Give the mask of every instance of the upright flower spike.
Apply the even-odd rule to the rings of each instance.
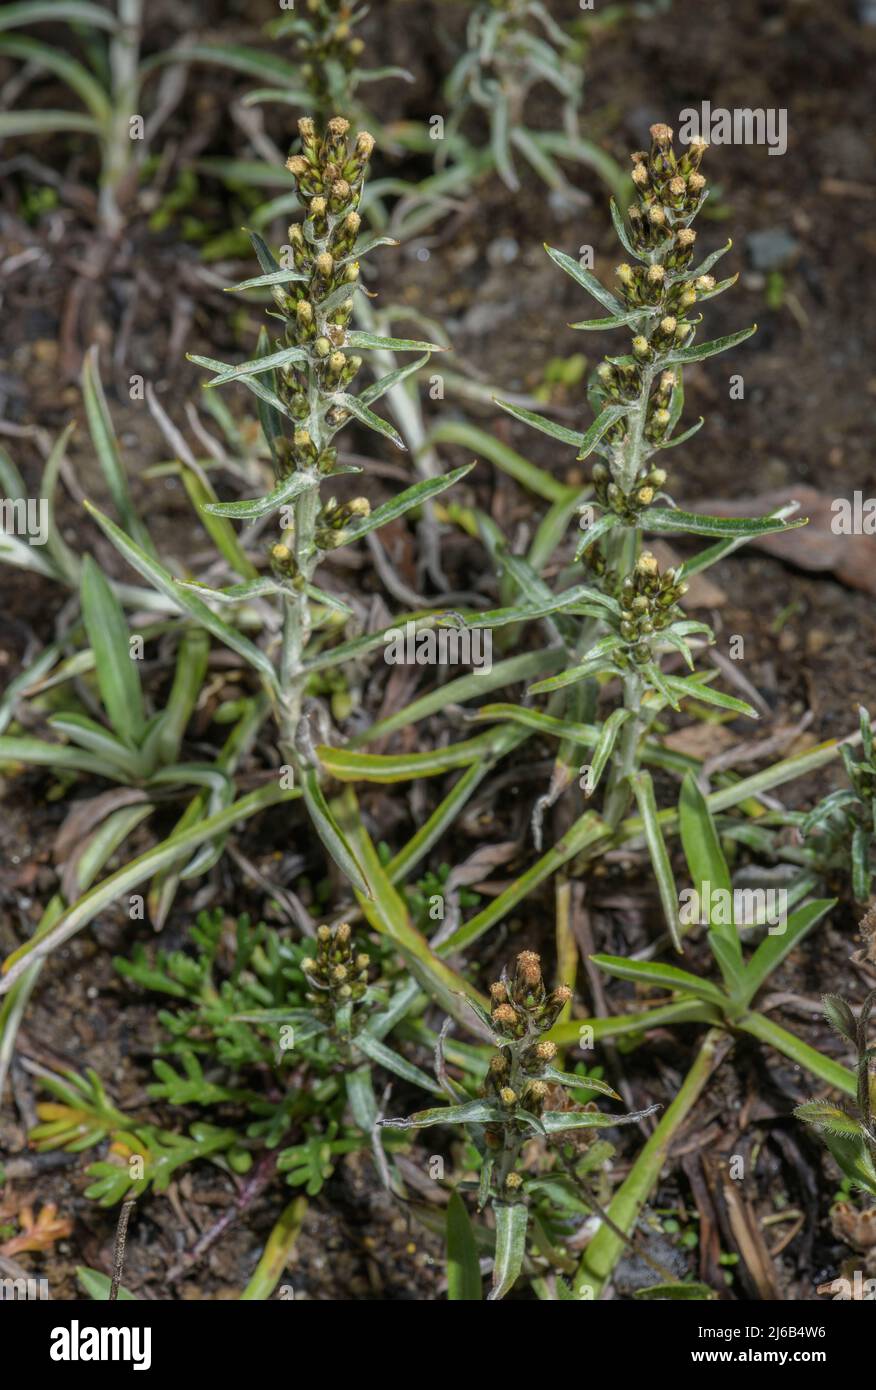
[[[591,395],[596,408],[612,405],[623,407],[601,435],[601,448],[607,464],[596,464],[593,473],[595,497],[603,508],[627,525],[635,526],[666,480],[665,470],[651,467],[650,457],[667,443],[681,410],[681,366],[692,344],[700,316],[694,313],[696,306],[734,283],[735,276],[719,284],[706,272],[717,256],[691,270],[697,233],[691,225],[708,195],[705,177],[698,171],[707,146],[704,141],[694,141],[679,160],[673,148],[673,131],[665,124],[654,124],[650,151],[637,151],[632,155],[635,198],[629,210],[629,232],[615,211],[616,226],[627,250],[639,264],[620,263],[616,271],[620,298],[619,313],[611,320],[574,325],[583,328],[610,326],[616,321],[628,324],[633,335],[630,356],[604,359]],[[732,337],[738,343],[755,330],[750,328]],[[716,343],[707,347],[722,350]]]
[[[438,345],[423,341],[380,336],[353,328],[354,301],[360,286],[360,258],[375,246],[398,244],[390,237],[377,237],[362,245],[360,204],[374,137],[362,131],[351,142],[349,121],[333,116],[321,134],[312,118],[299,120],[299,148],[286,160],[304,216],[289,227],[283,266],[259,235],[250,234],[263,273],[234,287],[236,291],[269,288],[275,305],[270,317],[283,323],[282,336],[273,340],[263,328],[255,358],[235,366],[192,355],[189,359],[215,373],[207,386],[238,382],[257,396],[261,426],[275,473],[275,485],[268,495],[242,501],[208,503],[206,511],[247,521],[280,512],[282,533],[267,548],[273,589],[284,598],[283,638],[274,689],[283,756],[292,768],[302,769],[301,744],[296,740],[306,680],[304,653],[314,625],[309,602],[327,600],[312,582],[323,555],[379,527],[388,517],[362,496],[348,501],[322,500],[320,489],[326,480],[351,470],[338,466],[334,437],[352,418],[404,448],[401,436],[371,406],[400,382],[423,367]],[[391,500],[392,520],[432,499],[470,471],[470,465],[418,482]],[[351,388],[362,364],[360,349],[423,354],[403,367],[395,367],[356,396]],[[367,886],[353,855],[342,854],[340,866],[361,890]],[[313,817],[321,834],[327,830],[327,817],[321,808]],[[326,845],[337,847],[344,840],[335,826]]]
[[[296,190],[304,211],[304,222],[291,225],[288,232],[296,280],[273,291],[277,306],[286,319],[284,346],[301,348],[301,355],[277,371],[277,394],[291,419],[303,425],[277,443],[275,461],[280,479],[292,472],[316,468],[323,473],[332,472],[338,458],[325,425],[344,422],[345,412],[314,409],[314,388],[322,396],[347,388],[361,367],[362,357],[344,351],[360,269],[352,253],[362,223],[358,209],[374,138],[360,132],[351,151],[348,146],[349,122],[337,116],[328,122],[324,137],[319,138],[311,118],[300,119],[301,152],[290,156],[286,166],[296,179]]]

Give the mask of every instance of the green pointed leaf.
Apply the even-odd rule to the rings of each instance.
[[[88,554],[83,561],[80,588],[83,617],[89,642],[95,657],[95,670],[102,701],[112,728],[130,745],[136,745],[142,737],[145,722],[141,684],[137,666],[131,655],[129,627],[120,603],[102,572]]]
[[[0,11],[0,31],[46,21],[57,23],[63,21],[86,24],[91,27],[113,30],[118,29],[118,22],[115,16],[100,6],[87,0],[21,0],[21,3],[6,3]]]
[[[449,1105],[433,1109],[417,1112],[407,1118],[389,1119],[382,1119],[378,1122],[380,1126],[400,1129],[420,1129],[442,1124],[481,1124],[500,1121],[503,1117],[502,1110],[481,1100],[473,1100],[461,1104]]]
[[[678,509],[650,507],[642,514],[640,521],[644,530],[660,534],[687,533],[723,537],[745,538],[787,531],[807,524],[807,518],[787,520],[774,516],[758,518],[726,518],[705,516],[685,512]]]
[[[353,1045],[366,1054],[370,1060],[417,1086],[438,1095],[443,1095],[442,1088],[429,1076],[415,1065],[365,1031],[353,1038]]]
[[[596,1111],[569,1111],[545,1112],[539,1117],[544,1133],[548,1135],[584,1129],[609,1129],[617,1126],[636,1123],[656,1112],[660,1107],[656,1104],[639,1111],[617,1115]]]
[[[790,952],[824,917],[836,904],[836,899],[821,899],[806,904],[790,915],[782,930],[766,936],[759,944],[744,971],[744,1002],[749,1003],[781,962]],[[826,1014],[828,1010],[827,999],[836,1000],[838,996],[824,995],[823,999]],[[853,1032],[849,1041],[856,1041]],[[852,1011],[845,1005],[850,1016]],[[834,1019],[828,1014],[831,1023]]]
[[[584,434],[581,447],[577,456],[578,461],[586,459],[603,436],[619,419],[629,413],[629,407],[625,405],[611,405],[605,407]]]
[[[482,1284],[477,1246],[468,1212],[458,1192],[454,1188],[451,1192],[447,1210],[446,1229],[448,1301],[480,1301],[482,1297]]]
[[[654,870],[665,920],[676,950],[681,954],[682,948],[679,924],[679,900],[670,862],[659,821],[652,779],[648,772],[642,768],[632,779],[632,784],[643,825],[646,841]]]
[[[275,669],[268,656],[246,638],[215,615],[205,603],[187,590],[156,560],[147,554],[96,508],[86,501],[85,507],[126,560],[156,589],[171,599],[175,605],[187,612],[202,626],[258,670],[273,689],[278,689]]]
[[[494,402],[501,408],[522,422],[530,425],[553,438],[579,449],[583,446],[585,436],[579,432],[573,431],[541,415],[496,397]]]
[[[386,349],[394,351],[441,352],[447,350],[441,345],[421,340],[402,339],[375,334],[365,331],[353,330],[346,335],[345,346],[360,349]]]
[[[75,712],[52,716],[49,721],[50,727],[90,753],[100,758],[107,764],[104,774],[115,779],[121,775],[126,780],[134,780],[143,775],[144,768],[138,754],[105,728],[86,716]]]
[[[756,324],[748,328],[713,341],[674,350],[664,359],[662,365],[668,366],[698,362],[728,350],[749,338],[758,330]]]
[[[679,698],[684,697],[695,698],[705,703],[755,719],[759,718],[758,712],[748,703],[689,678],[664,676],[665,685],[672,694]]]
[[[724,900],[732,902],[732,883],[711,810],[693,775],[690,771],[685,775],[679,797],[679,822],[682,845],[692,884],[702,908],[705,899],[711,908],[714,892],[719,892]],[[738,932],[734,922],[722,923],[710,911],[709,920],[710,937],[721,937],[727,949],[718,961],[725,983],[732,994],[741,995],[745,990],[745,975]]]
[[[859,1121],[840,1107],[826,1100],[808,1102],[796,1107],[794,1113],[797,1118],[816,1128],[819,1132],[856,1140],[862,1140],[863,1136],[862,1128]]]
[[[369,406],[378,400],[395,386],[421,369],[429,360],[428,354],[424,354],[417,359],[387,373],[361,392],[358,397],[361,404]]]
[[[373,895],[364,870],[332,812],[320,787],[316,771],[311,768],[305,772],[302,781],[302,789],[305,803],[314,826],[327,852],[357,890],[370,899]]]
[[[296,270],[290,270],[276,269],[255,277],[249,278],[232,286],[226,287],[226,292],[231,293],[260,288],[272,287],[289,283],[303,281],[306,277],[300,272]],[[198,361],[196,357],[187,354],[189,360]]]
[[[206,504],[203,510],[214,515],[251,521],[275,511],[309,489],[318,486],[319,480],[317,475],[304,472],[291,474],[283,480],[269,493],[263,497],[223,503],[219,502]]]
[[[89,429],[96,453],[114,505],[124,528],[142,548],[153,553],[154,549],[146,528],[137,516],[130,493],[117,439],[105,397],[99,372],[98,350],[95,344],[86,354],[81,372],[81,386]]]
[[[343,534],[343,544],[349,544],[371,531],[378,529],[416,507],[445,491],[468,474],[475,465],[471,463],[460,467],[444,475],[423,480],[400,493],[371,512],[369,516],[358,519],[345,528]]]
[[[308,361],[308,353],[306,349],[295,346],[285,348],[261,357],[246,361],[236,366],[228,366],[224,372],[215,376],[204,384],[208,389],[243,377],[256,375],[295,362]],[[194,360],[188,353],[188,360]]]
[[[575,557],[576,561],[580,559],[593,544],[619,525],[619,520],[614,513],[607,512],[601,515],[593,524],[586,528],[576,548]]]
[[[108,96],[91,72],[62,49],[28,37],[5,37],[0,37],[0,53],[19,59],[26,63],[47,69],[74,91],[88,109],[92,117],[105,130],[111,121],[112,111]]]
[[[526,1235],[528,1223],[528,1208],[521,1203],[508,1204],[495,1202],[493,1206],[496,1223],[496,1243],[492,1287],[487,1301],[498,1301],[510,1291],[521,1272],[526,1250]]]
[[[373,412],[358,398],[346,393],[338,392],[333,399],[337,406],[346,410],[361,422],[378,433],[390,439],[398,448],[405,450],[406,446],[398,431],[387,421]]]
[[[841,996],[834,994],[823,994],[822,1001],[825,1015],[832,1026],[837,1032],[854,1046],[857,1046],[857,1020],[849,1004]]]
[[[552,260],[607,309],[613,315],[623,315],[626,311],[626,306],[618,298],[605,288],[597,278],[570,256],[546,245],[545,249]]]
[[[658,987],[695,996],[724,1010],[727,1004],[727,997],[719,987],[707,980],[674,966],[661,963],[631,960],[605,955],[596,955],[591,958],[599,969],[612,976],[651,988]]]

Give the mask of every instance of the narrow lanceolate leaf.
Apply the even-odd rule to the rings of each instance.
[[[579,432],[573,431],[548,418],[512,403],[495,397],[495,403],[515,418],[564,443],[580,449],[584,442],[584,435]]]
[[[591,525],[584,530],[576,548],[575,559],[579,560],[594,543],[620,524],[618,517],[613,513],[607,512],[602,515]]]
[[[343,782],[361,782],[390,783],[441,775],[456,768],[468,766],[484,756],[487,746],[487,737],[482,736],[456,744],[420,752],[401,754],[368,754],[349,749],[322,745],[315,749],[319,760],[331,777]]]
[[[579,461],[587,458],[604,434],[611,428],[614,423],[629,412],[629,407],[625,405],[611,405],[604,408],[585,433],[577,457]]]
[[[441,1124],[480,1124],[500,1121],[503,1117],[500,1109],[480,1100],[474,1100],[465,1103],[421,1111],[405,1118],[383,1119],[378,1122],[381,1126],[400,1129],[426,1128]]]
[[[39,111],[0,112],[0,138],[33,135],[52,134],[64,132],[74,132],[98,135],[102,129],[99,123],[92,117],[84,113],[64,110],[39,110]]]
[[[467,1209],[456,1189],[451,1192],[447,1210],[446,1230],[448,1301],[480,1301],[482,1297],[482,1284],[477,1247]]]
[[[394,338],[357,330],[349,332],[346,337],[345,346],[363,349],[375,348],[396,351],[441,352],[446,350],[441,345],[421,340],[414,340]]]
[[[179,581],[181,587],[191,590],[205,598],[209,598],[221,603],[233,604],[282,591],[282,586],[268,576],[262,577],[236,584],[217,591],[197,581]]]
[[[586,788],[586,795],[591,796],[596,788],[613,750],[621,728],[632,716],[632,711],[622,708],[618,708],[610,714],[601,727],[590,765]]]
[[[358,397],[361,404],[369,407],[395,386],[422,368],[428,361],[428,354],[424,354],[418,358],[387,373],[361,392]]]
[[[645,834],[646,841],[654,870],[665,919],[675,948],[681,954],[682,948],[678,914],[678,896],[671,866],[659,822],[652,780],[647,770],[640,770],[632,779],[634,791]]]
[[[827,1101],[811,1101],[796,1107],[794,1112],[795,1116],[822,1132],[859,1140],[863,1138],[860,1122],[838,1106]]]
[[[595,1111],[569,1111],[545,1112],[539,1117],[544,1133],[548,1135],[570,1131],[595,1128],[608,1129],[616,1126],[637,1123],[657,1111],[661,1107],[656,1104],[641,1111],[617,1115]]]
[[[662,534],[685,533],[741,539],[781,532],[808,524],[806,518],[786,520],[776,516],[757,518],[725,518],[699,515],[672,508],[662,508],[650,507],[641,515],[641,524],[644,530]]]
[[[424,480],[407,489],[346,528],[343,533],[343,544],[351,543],[369,532],[379,528],[448,489],[471,471],[475,464],[469,463],[441,476]]]
[[[357,1035],[352,1043],[372,1061],[419,1087],[439,1095],[443,1094],[442,1088],[430,1077],[418,1067],[366,1032]]]
[[[776,924],[756,949],[743,973],[744,989],[744,1002],[748,1004],[780,963],[790,952],[836,904],[837,899],[821,899],[806,904],[791,915],[785,923]],[[830,1019],[827,1000],[836,1000],[838,996],[824,996],[823,1001],[825,1012]],[[841,998],[838,1003],[844,1006],[849,1016],[852,1012]],[[855,1042],[854,1030],[848,1037],[851,1042]],[[840,1013],[839,1018],[844,1022],[844,1016]]]
[[[207,387],[214,387],[245,376],[251,376],[296,362],[306,361],[308,357],[306,349],[296,346],[292,346],[227,368],[223,373],[218,374],[205,383]]]
[[[90,645],[94,653],[96,674],[101,697],[111,724],[116,733],[130,745],[138,743],[143,733],[144,715],[141,684],[136,663],[130,653],[128,624],[120,603],[102,572],[90,556],[86,556],[83,563],[80,590],[84,622]]]
[[[224,559],[246,581],[256,582],[258,572],[242,548],[235,531],[228,520],[209,513],[206,509],[219,501],[206,473],[181,460],[182,479],[188,498],[206,531]]]
[[[745,977],[740,940],[732,911],[727,922],[725,913],[716,911],[712,905],[723,902],[733,903],[731,878],[711,810],[692,773],[686,773],[679,796],[679,824],[682,844],[693,888],[697,894],[701,916],[705,916],[713,946],[716,938],[723,943],[723,949],[715,952],[726,986],[735,995],[745,990]]]
[[[726,1007],[727,999],[719,987],[707,980],[672,965],[605,955],[596,955],[591,958],[597,967],[613,977],[623,979],[640,986],[662,988],[687,995],[693,995],[722,1009]]]
[[[112,500],[126,531],[145,549],[152,550],[151,542],[144,526],[137,516],[130,493],[118,443],[99,374],[97,348],[95,344],[87,353],[82,368],[81,383],[89,430]]]
[[[256,376],[243,376],[238,378],[239,383],[252,392],[260,401],[264,402],[283,415],[290,419],[294,419],[290,410],[274,391],[268,387]],[[217,360],[197,355],[190,355],[189,360],[216,373],[222,373],[228,370],[228,365]]]
[[[678,272],[678,279],[692,280],[708,273],[716,262],[726,254],[732,248],[732,240],[728,239],[726,244],[708,256],[693,270],[688,269]]]
[[[87,0],[21,0],[21,3],[6,4],[0,11],[0,31],[45,21],[80,23],[109,30],[118,29],[118,22],[115,16],[100,6]]]
[[[370,900],[373,895],[364,871],[358,859],[337,822],[320,788],[315,769],[307,769],[302,780],[302,790],[306,806],[318,835],[328,853],[356,889]]]
[[[612,1099],[620,1101],[621,1097],[614,1089],[605,1082],[593,1077],[586,1077],[573,1073],[568,1073],[553,1067],[546,1067],[541,1074],[541,1078],[555,1083],[562,1086],[579,1088],[605,1095]]]
[[[493,1283],[487,1301],[498,1301],[510,1291],[521,1272],[525,1256],[528,1219],[528,1208],[521,1203],[506,1204],[496,1202],[493,1206],[496,1223],[496,1243],[493,1273]]]
[[[619,315],[607,315],[599,318],[569,323],[569,327],[576,330],[591,331],[601,331],[618,327],[628,327],[637,323],[649,313],[648,308],[641,308]]]
[[[219,502],[206,504],[203,510],[214,515],[252,521],[276,510],[310,488],[318,486],[318,477],[305,471],[292,474],[281,482],[269,493],[262,497],[223,503]]]
[[[855,1045],[857,1041],[857,1021],[849,1004],[841,996],[834,994],[823,994],[822,999],[822,1004],[825,1015],[835,1030],[848,1041]]]
[[[19,59],[26,63],[49,70],[77,94],[98,124],[105,127],[111,118],[111,108],[108,96],[91,71],[61,49],[31,37],[0,37],[0,52]]]
[[[700,417],[697,421],[687,429],[680,434],[671,438],[665,438],[656,446],[662,450],[672,449],[686,442],[696,434],[697,434],[704,424],[704,417]]]
[[[339,391],[333,396],[333,400],[336,405],[348,412],[361,422],[378,433],[388,438],[400,449],[404,450],[406,446],[398,431],[386,420],[372,411],[356,397]]]
[[[253,289],[269,287],[302,280],[306,278],[300,271],[277,269],[257,277],[253,277],[226,288],[226,292],[233,293]],[[197,360],[192,355],[189,360]]]
[[[50,720],[50,726],[81,747],[87,752],[106,761],[105,775],[116,778],[121,774],[126,779],[134,780],[143,773],[142,759],[132,748],[130,742],[126,743],[86,716],[75,712],[53,716]]]
[[[528,693],[546,693],[577,682],[592,674],[614,669],[610,659],[612,653],[622,645],[619,639],[610,634],[596,642],[583,662],[546,679],[538,682],[531,686]]]
[[[581,266],[579,262],[561,251],[546,245],[545,249],[552,260],[586,290],[613,315],[624,315],[626,307],[619,299],[603,286],[596,276]]]
[[[107,517],[86,501],[85,507],[126,560],[156,589],[171,599],[175,605],[189,613],[204,628],[233,650],[261,673],[272,689],[277,690],[277,679],[274,667],[267,655],[246,638],[215,615],[207,605],[185,588],[155,559],[146,553]]]
[[[700,361],[728,350],[749,338],[758,330],[756,324],[748,328],[721,338],[704,343],[674,350],[664,359],[661,365],[669,366],[677,364],[686,364]]]
[[[694,698],[726,710],[745,715],[755,719],[759,718],[758,712],[748,703],[702,684],[691,678],[664,676],[665,685],[675,698]]]

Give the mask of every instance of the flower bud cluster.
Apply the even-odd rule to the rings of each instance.
[[[492,1058],[484,1084],[483,1094],[500,1105],[508,1114],[509,1123],[513,1123],[516,1110],[520,1108],[537,1115],[543,1110],[549,1087],[544,1075],[556,1060],[557,1045],[541,1036],[552,1027],[571,997],[571,992],[565,985],[549,991],[543,980],[539,956],[530,950],[519,953],[511,978],[504,971],[502,978],[491,985],[491,1021],[499,1042],[497,1054]]]
[[[354,33],[354,27],[363,12],[355,13],[351,0],[299,0],[300,15],[296,19],[293,35],[293,56],[302,79],[312,95],[316,110],[325,111],[331,102],[331,79],[335,73],[342,73],[348,80],[346,85],[351,94],[355,83],[349,80],[355,73],[365,49],[364,41]],[[285,26],[277,26],[277,33],[287,31]]]
[[[321,925],[316,932],[316,955],[302,960],[301,967],[311,991],[304,996],[324,1022],[332,1023],[338,1008],[359,1003],[367,991],[370,959],[366,953],[357,951],[350,925],[343,923],[335,927]]]
[[[633,571],[623,581],[620,592],[621,616],[619,626],[620,634],[628,644],[630,658],[637,664],[645,664],[653,659],[652,638],[680,616],[676,606],[688,587],[680,578],[680,570],[671,568],[661,573],[656,558],[648,551],[641,554]]]
[[[313,384],[326,393],[347,389],[361,366],[361,358],[344,350],[359,274],[359,264],[351,255],[362,223],[358,209],[368,161],[375,143],[372,136],[360,132],[351,150],[348,143],[349,122],[339,117],[331,118],[322,137],[318,135],[313,120],[305,117],[298,122],[301,150],[288,158],[286,166],[296,179],[296,191],[305,212],[304,222],[290,225],[291,266],[303,278],[274,287],[274,299],[285,320],[285,338],[274,346],[305,348],[307,357],[277,369],[277,395],[300,426],[277,446],[280,478],[300,469],[331,471],[336,462],[336,451],[313,438]]]

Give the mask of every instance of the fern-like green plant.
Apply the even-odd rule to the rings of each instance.
[[[430,1077],[384,1039],[423,997],[415,983],[374,980],[374,957],[357,943],[349,926],[317,928],[313,949],[286,941],[274,930],[241,917],[235,924],[219,910],[201,913],[190,931],[189,949],[148,955],[142,946],[115,962],[120,974],[133,984],[174,1001],[174,1007],[158,1010],[163,1039],[152,1062],[156,1080],[147,1088],[151,1099],[167,1108],[197,1108],[205,1118],[173,1131],[125,1114],[113,1105],[96,1073],[56,1075],[41,1072],[42,1084],[56,1099],[40,1103],[32,1142],[42,1150],[61,1148],[73,1153],[108,1144],[108,1154],[90,1165],[87,1194],[107,1206],[152,1187],[161,1193],[180,1167],[206,1157],[238,1174],[247,1173],[257,1156],[276,1151],[276,1166],[293,1186],[305,1186],[310,1196],[320,1191],[340,1155],[374,1146],[378,1108],[372,1075],[375,1068],[422,1088],[441,1093]]]

